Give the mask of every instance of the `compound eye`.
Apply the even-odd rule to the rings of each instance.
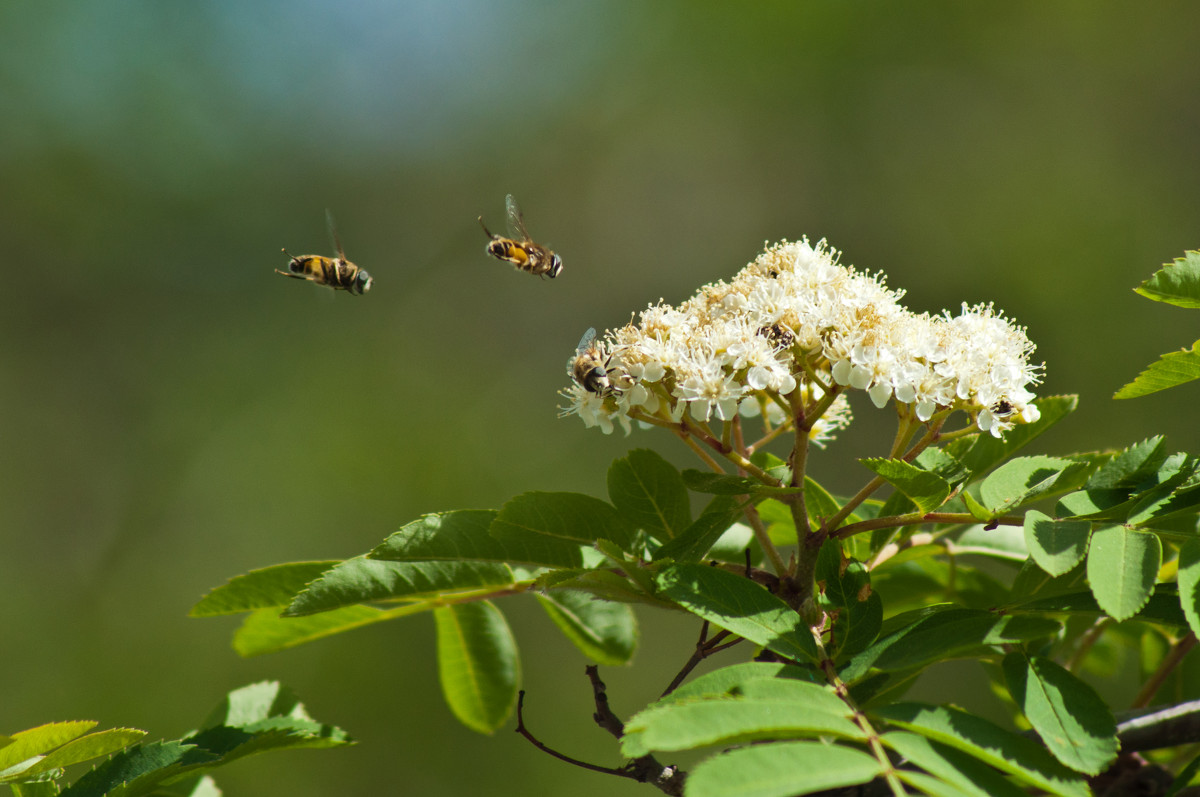
[[[561,272],[563,268],[561,259],[559,255],[555,254],[552,259],[551,266],[548,275],[551,279],[557,277]]]
[[[373,278],[365,271],[360,270],[355,282],[358,293],[363,294],[370,290],[373,284]]]

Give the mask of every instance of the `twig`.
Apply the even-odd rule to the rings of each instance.
[[[659,697],[664,697],[680,686],[685,679],[701,661],[711,655],[741,642],[740,638],[725,644],[720,644],[722,640],[731,635],[728,631],[722,630],[710,639],[706,638],[708,627],[708,622],[704,620],[698,642],[692,655]]]
[[[687,774],[673,765],[664,767],[653,755],[646,755],[630,761],[619,773],[623,776],[644,783],[650,783],[663,792],[674,797],[682,797]],[[592,685],[596,712],[593,716],[598,725],[619,739],[623,733],[624,724],[612,711],[609,705],[605,685],[598,675],[598,666],[591,665],[586,668],[586,673]]]
[[[589,770],[617,776],[627,776],[624,769],[617,769],[596,765],[576,759],[554,750],[540,741],[525,727],[523,717],[523,704],[526,690],[520,690],[517,707],[517,726],[515,730],[541,751],[545,752],[558,759],[570,764]]]
[[[686,774],[673,766],[664,767],[650,755],[634,759],[621,768],[603,767],[579,760],[554,750],[536,738],[525,726],[523,716],[523,706],[525,691],[521,690],[518,697],[516,731],[537,748],[564,762],[592,771],[631,779],[643,783],[651,783],[671,797],[682,797]],[[592,681],[597,710],[594,717],[599,724],[619,739],[623,731],[623,724],[611,711],[608,705],[604,684],[599,680],[596,666],[587,667],[589,677]]]

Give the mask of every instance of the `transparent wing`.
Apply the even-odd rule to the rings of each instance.
[[[581,354],[590,348],[596,337],[596,332],[595,328],[589,328],[584,334],[579,343],[576,350],[577,355]]]
[[[336,228],[334,218],[330,210],[326,208],[326,213],[327,227],[331,242],[339,260],[346,260]]]
[[[513,196],[510,194],[506,196],[506,214],[508,227],[509,237],[522,241],[531,241],[532,239],[528,233],[525,226],[522,213]]]

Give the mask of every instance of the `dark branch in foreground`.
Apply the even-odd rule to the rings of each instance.
[[[682,797],[686,774],[673,766],[663,766],[654,757],[649,755],[635,759],[620,768],[603,767],[576,759],[554,750],[536,738],[525,726],[523,714],[524,690],[519,692],[517,710],[517,732],[540,750],[564,762],[592,771],[632,779],[638,782],[649,783],[671,797]],[[593,688],[596,711],[593,717],[597,724],[619,740],[623,732],[623,723],[611,710],[608,703],[605,684],[599,679],[597,666],[588,666],[587,673]]]

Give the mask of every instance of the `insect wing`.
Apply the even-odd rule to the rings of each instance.
[[[596,337],[596,332],[595,328],[589,328],[584,334],[579,343],[576,350],[576,354],[577,356],[588,350],[592,345]]]
[[[506,196],[506,214],[508,230],[510,237],[522,242],[531,242],[532,240],[526,229],[523,218],[523,215],[513,196],[510,194]]]
[[[343,262],[346,260],[337,231],[335,222],[331,211],[326,208],[327,227],[331,242],[337,255],[338,260]]]

